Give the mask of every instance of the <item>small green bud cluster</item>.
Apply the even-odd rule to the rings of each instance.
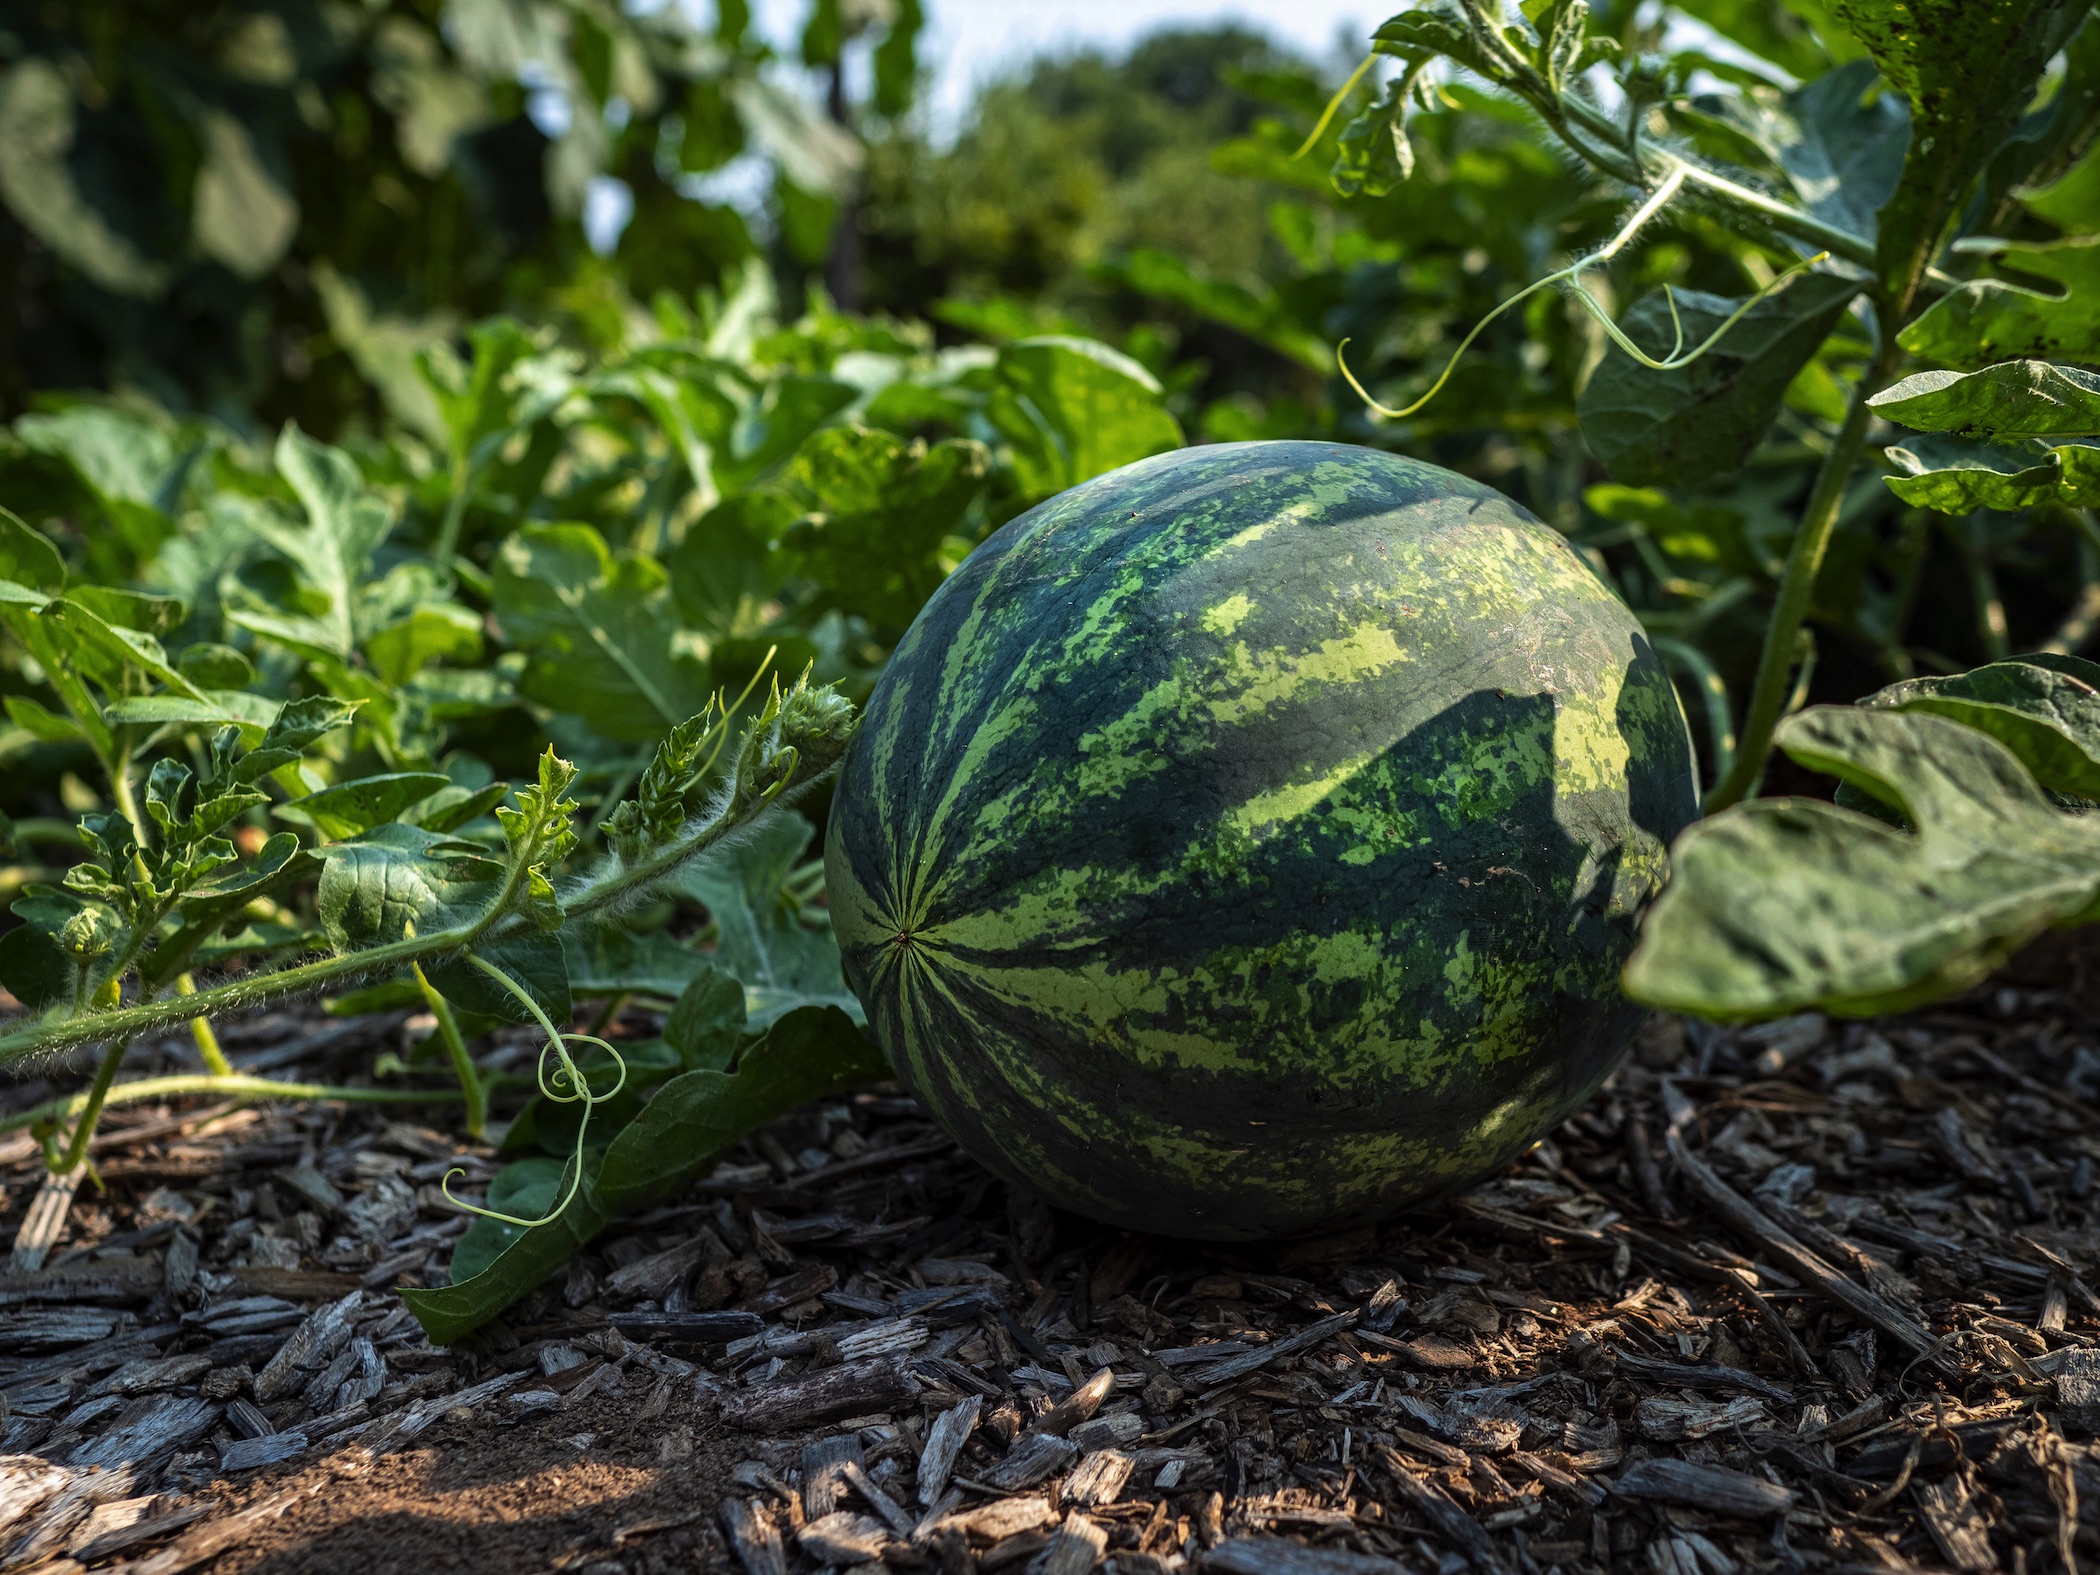
[[[729,812],[736,817],[774,798],[787,789],[814,779],[832,768],[842,758],[856,722],[853,704],[829,685],[811,687],[807,669],[785,697],[776,686],[764,711],[751,723],[737,754]]]

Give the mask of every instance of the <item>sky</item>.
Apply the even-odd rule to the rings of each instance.
[[[1238,22],[1262,30],[1310,57],[1323,58],[1337,54],[1336,45],[1346,29],[1358,51],[1367,43],[1369,31],[1400,5],[1388,0],[924,0],[928,22],[921,36],[922,57],[934,73],[930,110],[936,132],[956,126],[976,87],[1005,68],[1035,55],[1087,46],[1118,53],[1142,35],[1164,27]],[[806,0],[760,0],[754,10],[771,38],[791,41],[807,8]]]

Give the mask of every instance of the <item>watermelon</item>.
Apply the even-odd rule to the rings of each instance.
[[[1641,912],[1665,879],[1667,844],[1697,813],[1693,766],[1682,707],[1635,618],[1557,533],[1490,488],[1432,466],[1373,450],[1308,441],[1197,447],[1136,462],[1050,499],[991,536],[928,601],[874,691],[836,787],[826,847],[828,893],[847,977],[896,1072],[961,1146],[994,1171],[1066,1208],[1120,1226],[1209,1240],[1272,1237],[1350,1226],[1468,1183],[1508,1162],[1596,1090],[1639,1023],[1616,984]]]

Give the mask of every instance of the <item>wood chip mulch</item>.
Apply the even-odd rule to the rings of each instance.
[[[916,1569],[938,1572],[1547,1575],[1552,1571],[2051,1570],[2100,1553],[2100,1239],[2093,1180],[2100,1157],[2100,993],[2063,948],[1956,1004],[1867,1024],[1802,1017],[1748,1031],[1656,1020],[1604,1094],[1503,1175],[1432,1210],[1328,1239],[1232,1250],[1119,1234],[1019,1198],[963,1156],[895,1089],[809,1107],[732,1153],[675,1205],[626,1222],[498,1324],[452,1350],[430,1347],[392,1287],[438,1282],[463,1223],[434,1186],[459,1151],[455,1135],[369,1106],[122,1110],[95,1151],[107,1194],[83,1187],[43,1268],[0,1275],[0,1569],[265,1572],[555,1568],[588,1571]],[[349,1076],[403,1030],[396,1019],[341,1033],[286,1015],[228,1029],[237,1062],[319,1039],[299,1074]],[[41,1176],[26,1140],[0,1140],[7,1230],[25,1218]]]

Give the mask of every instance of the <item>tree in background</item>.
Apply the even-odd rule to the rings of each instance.
[[[174,4],[134,0],[11,5],[0,41],[0,409],[17,411],[41,388],[130,388],[170,407],[331,431],[373,408],[373,385],[390,394],[394,415],[435,436],[441,424],[409,367],[415,349],[497,309],[599,322],[654,294],[723,286],[758,246],[738,209],[708,196],[707,175],[748,156],[769,166],[774,210],[790,218],[850,193],[862,151],[836,119],[781,82],[741,0],[722,0],[712,30],[694,26],[679,5],[623,6],[589,0],[394,0],[353,7],[308,0]],[[878,57],[877,114],[899,114],[910,101],[916,5],[814,0],[804,54],[836,62],[850,38],[864,39]],[[596,206],[619,242],[608,260],[591,255],[584,218]]]

